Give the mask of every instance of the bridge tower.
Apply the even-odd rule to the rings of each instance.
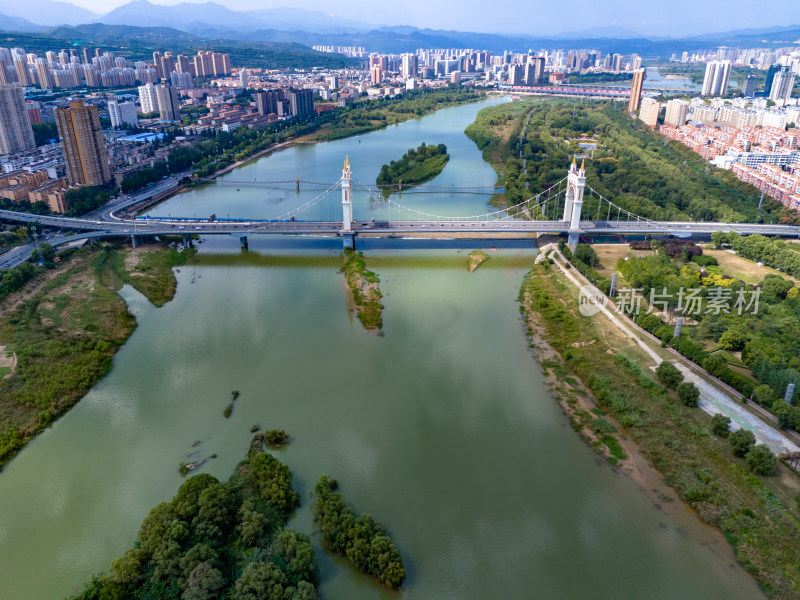
[[[341,180],[343,217],[341,234],[342,234],[344,247],[355,251],[355,239],[356,233],[352,229],[352,223],[353,217],[351,195],[352,190],[351,177],[351,171],[349,161],[349,157],[346,157]]]
[[[342,230],[349,233],[352,229],[352,211],[351,192],[352,188],[351,183],[351,171],[349,161],[349,157],[346,157],[341,180],[343,219]]]
[[[579,236],[580,220],[586,179],[585,178],[585,165],[583,160],[580,167],[577,166],[574,156],[568,172],[564,211],[562,220],[569,225],[569,245],[573,247],[577,245]]]

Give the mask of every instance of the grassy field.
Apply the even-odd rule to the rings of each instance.
[[[771,274],[780,276],[798,283],[797,279],[791,277],[786,274],[766,266],[759,266],[754,262],[741,257],[731,251],[723,250],[719,250],[704,247],[703,253],[709,256],[716,258],[720,266],[725,273],[740,279],[746,283],[753,284],[757,284],[761,282],[767,274]]]
[[[124,281],[128,281],[159,306],[173,297],[175,288],[175,279],[171,269],[173,264],[186,260],[186,255],[161,246],[151,246],[136,251],[106,245],[99,249],[83,249],[64,259],[56,271],[43,271],[19,293],[8,296],[0,304],[0,344],[17,355],[17,366],[13,376],[0,380],[0,467],[31,439],[80,400],[111,368],[114,354],[134,330],[137,323],[116,291]]]
[[[770,598],[800,598],[800,549],[795,542],[800,531],[800,514],[796,500],[800,481],[781,464],[775,476],[761,478],[748,473],[743,461],[732,456],[725,440],[717,440],[709,432],[710,417],[701,411],[682,406],[674,395],[659,384],[637,354],[614,346],[608,339],[603,319],[582,317],[577,309],[576,290],[560,278],[553,266],[544,263],[534,267],[521,289],[521,299],[535,335],[543,337],[560,359],[544,363],[546,374],[560,381],[573,376],[582,382],[596,400],[596,408],[612,416],[625,436],[629,436],[680,497],[694,508],[703,521],[720,529],[733,546],[739,561],[759,582]],[[583,429],[588,423],[578,422]],[[613,442],[608,448],[614,453]]]
[[[346,250],[345,255],[348,259],[343,268],[348,288],[351,293],[357,315],[363,326],[369,331],[379,330],[382,326],[382,311],[383,307],[380,302],[381,294],[378,285],[380,280],[376,274],[367,269],[362,253]]]

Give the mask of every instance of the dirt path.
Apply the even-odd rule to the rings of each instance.
[[[14,372],[16,368],[17,360],[16,355],[12,352],[6,350],[7,346],[0,346],[0,369],[5,368],[10,368],[10,372],[3,377],[10,377]]]

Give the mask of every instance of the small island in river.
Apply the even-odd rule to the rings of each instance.
[[[379,330],[382,326],[381,312],[383,308],[380,302],[382,296],[378,285],[380,280],[376,274],[368,270],[361,251],[357,253],[346,248],[345,253],[347,260],[343,268],[348,289],[351,292],[357,315],[364,327],[369,331]]]
[[[389,164],[384,164],[376,180],[378,186],[408,186],[422,184],[434,178],[440,174],[449,160],[446,144],[427,145],[423,142],[417,149],[409,149],[399,161],[393,161]]]

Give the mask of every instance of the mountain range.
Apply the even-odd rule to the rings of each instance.
[[[628,29],[617,27],[599,27],[545,36],[522,34],[495,34],[427,29],[408,26],[380,27],[359,21],[334,17],[319,11],[289,8],[236,11],[214,2],[195,3],[183,2],[169,6],[151,3],[147,0],[133,0],[101,15],[60,0],[0,0],[0,31],[39,32],[68,39],[66,26],[93,24],[92,33],[106,38],[114,36],[115,27],[168,28],[207,39],[232,40],[239,42],[291,42],[310,46],[318,44],[352,46],[364,46],[367,50],[395,53],[413,51],[420,47],[437,48],[479,48],[494,51],[565,47],[595,48],[604,52],[637,53],[647,56],[667,56],[672,53],[725,45],[788,45],[800,39],[800,26],[794,25],[755,30],[742,30],[681,38],[648,38]],[[48,29],[60,26],[62,31],[48,33]]]

